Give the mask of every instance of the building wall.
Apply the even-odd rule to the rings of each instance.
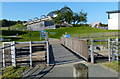
[[[116,30],[120,29],[119,26],[120,24],[117,23],[119,23],[118,20],[118,15],[120,15],[120,12],[119,14],[117,13],[110,13],[108,16],[108,30]]]
[[[120,12],[118,15],[118,28],[120,31]]]
[[[31,24],[32,25],[27,25],[27,29],[30,30],[34,30],[35,31],[40,30],[51,29],[55,29],[55,27],[53,23],[49,21],[40,21],[42,22]]]
[[[45,21],[45,27],[48,26],[54,25],[54,23],[49,21]]]

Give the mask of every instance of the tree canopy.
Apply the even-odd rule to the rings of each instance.
[[[61,23],[65,22],[69,24],[82,24],[87,22],[87,13],[85,13],[81,10],[80,12],[76,13],[72,11],[69,7],[65,6],[59,10],[58,10],[54,12],[58,15],[57,16],[53,18],[53,21],[56,23]]]
[[[15,21],[8,20],[6,19],[2,19],[4,20],[0,20],[0,26],[4,27],[8,27],[16,24],[21,24],[25,21],[19,21],[21,20]]]

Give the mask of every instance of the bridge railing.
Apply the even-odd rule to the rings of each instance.
[[[77,54],[83,58],[87,61],[88,61],[89,57],[88,47],[87,42],[87,40],[82,40],[75,38],[71,38],[61,37],[61,40],[62,44],[68,48],[73,51]]]

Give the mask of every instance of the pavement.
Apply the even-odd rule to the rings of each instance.
[[[73,65],[61,65],[59,66],[52,66],[39,68],[35,67],[37,68],[32,68],[27,71],[29,72],[22,76],[27,79],[30,78],[28,79],[44,78],[42,79],[46,78],[50,79],[48,78],[73,78]],[[118,74],[112,71],[110,71],[110,70],[103,67],[99,65],[88,65],[89,73],[88,71],[89,75],[89,79],[118,79]]]
[[[110,78],[114,79],[118,78],[118,73],[107,68],[101,65],[97,64],[98,65],[90,64],[88,65],[87,65],[89,69],[89,77],[92,78],[98,78],[96,77],[101,78],[106,78],[106,79]]]

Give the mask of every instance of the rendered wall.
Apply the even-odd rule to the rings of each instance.
[[[120,24],[118,19],[120,14],[119,12],[119,14],[117,13],[111,13],[110,15],[109,13],[108,26],[108,30],[120,30],[120,25],[119,27]]]

